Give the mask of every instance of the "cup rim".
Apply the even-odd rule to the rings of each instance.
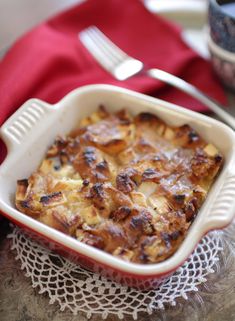
[[[221,13],[223,13],[224,16],[226,16],[235,21],[235,16],[231,14],[226,11],[225,11],[222,9],[220,4],[219,4],[217,0],[210,0],[210,3],[216,7]]]
[[[208,46],[211,52],[215,54],[221,58],[225,60],[235,64],[235,52],[231,52],[217,45],[213,40],[209,34],[208,33],[208,38],[207,40]]]

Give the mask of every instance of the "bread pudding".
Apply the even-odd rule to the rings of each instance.
[[[132,116],[124,109],[111,114],[101,105],[96,112],[81,121],[77,128],[65,137],[57,137],[48,150],[38,169],[28,178],[19,180],[17,186],[15,203],[18,210],[80,241],[128,261],[138,263],[155,263],[165,260],[175,252],[185,237],[190,226],[202,205],[213,182],[223,163],[223,157],[214,145],[207,142],[192,128],[187,124],[177,127],[170,126],[153,114],[145,112]]]

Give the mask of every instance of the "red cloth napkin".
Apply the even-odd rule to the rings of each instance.
[[[120,82],[116,80],[101,68],[78,40],[78,32],[91,25],[95,25],[99,28],[119,46],[129,54],[141,60],[150,67],[157,67],[179,76],[192,83],[224,104],[225,98],[223,91],[214,77],[210,63],[200,57],[181,40],[180,29],[158,16],[154,15],[147,11],[141,2],[136,0],[87,0],[38,26],[21,38],[9,51],[0,64],[0,125],[28,98],[36,97],[54,104],[71,90],[82,85],[94,83],[107,83],[125,87],[170,101],[198,111],[206,111],[206,108],[196,101],[177,90],[160,82],[145,76],[136,76],[124,82]],[[5,156],[5,150],[1,143],[0,148],[0,161]]]

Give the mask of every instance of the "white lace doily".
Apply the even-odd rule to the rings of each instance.
[[[218,255],[222,248],[219,232],[212,232],[203,238],[203,239],[183,266],[178,269],[172,276],[165,280],[157,290],[152,290],[143,292],[117,284],[98,275],[88,271],[50,251],[42,247],[23,234],[19,228],[14,227],[12,233],[7,236],[12,240],[12,250],[16,251],[16,259],[21,262],[21,269],[26,271],[26,276],[31,278],[32,286],[39,289],[39,293],[47,293],[50,299],[49,304],[57,302],[62,310],[69,309],[74,315],[82,311],[86,313],[88,318],[95,314],[101,315],[104,319],[110,314],[116,315],[121,319],[130,314],[136,320],[139,312],[146,312],[150,314],[157,309],[163,309],[166,304],[176,305],[176,299],[182,297],[187,300],[187,293],[194,291],[198,291],[198,285],[206,281],[206,275],[214,272],[213,268],[218,259]]]

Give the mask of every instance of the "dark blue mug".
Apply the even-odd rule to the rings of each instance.
[[[213,41],[219,46],[228,51],[235,53],[235,0],[231,1],[227,0],[209,0],[208,20],[210,29],[210,34]]]

